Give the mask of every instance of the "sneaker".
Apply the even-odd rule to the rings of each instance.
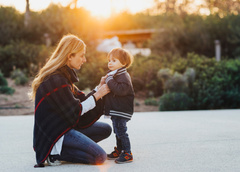
[[[110,154],[107,154],[107,159],[109,159],[109,160],[118,158],[120,154],[120,151],[116,148],[118,147],[114,147],[114,151]]]
[[[62,163],[58,160],[54,159],[54,156],[50,155],[47,157],[47,161],[48,165],[53,166],[57,166],[61,164]]]
[[[119,158],[118,158],[114,161],[119,164],[125,163],[129,163],[133,161],[133,158],[132,153],[128,153],[123,151],[120,155]]]

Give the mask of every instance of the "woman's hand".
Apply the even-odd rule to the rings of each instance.
[[[106,85],[108,84],[103,84],[102,86],[98,87],[98,91],[97,92],[93,94],[96,100],[97,101],[104,96],[110,92],[110,90],[108,86]]]
[[[105,81],[107,77],[107,75],[102,77],[98,86],[99,89],[104,83],[105,85]]]

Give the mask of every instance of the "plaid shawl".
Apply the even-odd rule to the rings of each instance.
[[[75,127],[84,128],[92,125],[95,121],[99,119],[102,114],[102,104],[101,100],[97,102],[97,107],[81,116],[82,108],[81,101],[83,101],[94,93],[94,91],[86,96],[83,92],[79,91],[74,95],[71,89],[73,84],[69,82],[74,82],[78,81],[75,71],[66,66],[63,67],[67,70],[71,77],[71,81],[69,81],[61,71],[52,75],[46,79],[40,85],[38,89],[36,94],[35,105],[35,112],[33,144],[34,149],[36,153],[36,158],[37,164],[42,164],[46,159],[50,153],[54,145],[58,140],[63,135],[71,129]]]

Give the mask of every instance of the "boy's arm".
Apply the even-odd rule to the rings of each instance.
[[[127,75],[123,75],[118,78],[118,81],[115,80],[112,75],[109,75],[106,80],[106,83],[111,91],[116,95],[119,96],[126,96],[129,92],[129,91],[131,88],[130,76],[128,79],[126,76]]]

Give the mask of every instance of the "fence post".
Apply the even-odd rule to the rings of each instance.
[[[215,40],[215,53],[216,61],[220,61],[221,59],[221,45],[219,40]]]

